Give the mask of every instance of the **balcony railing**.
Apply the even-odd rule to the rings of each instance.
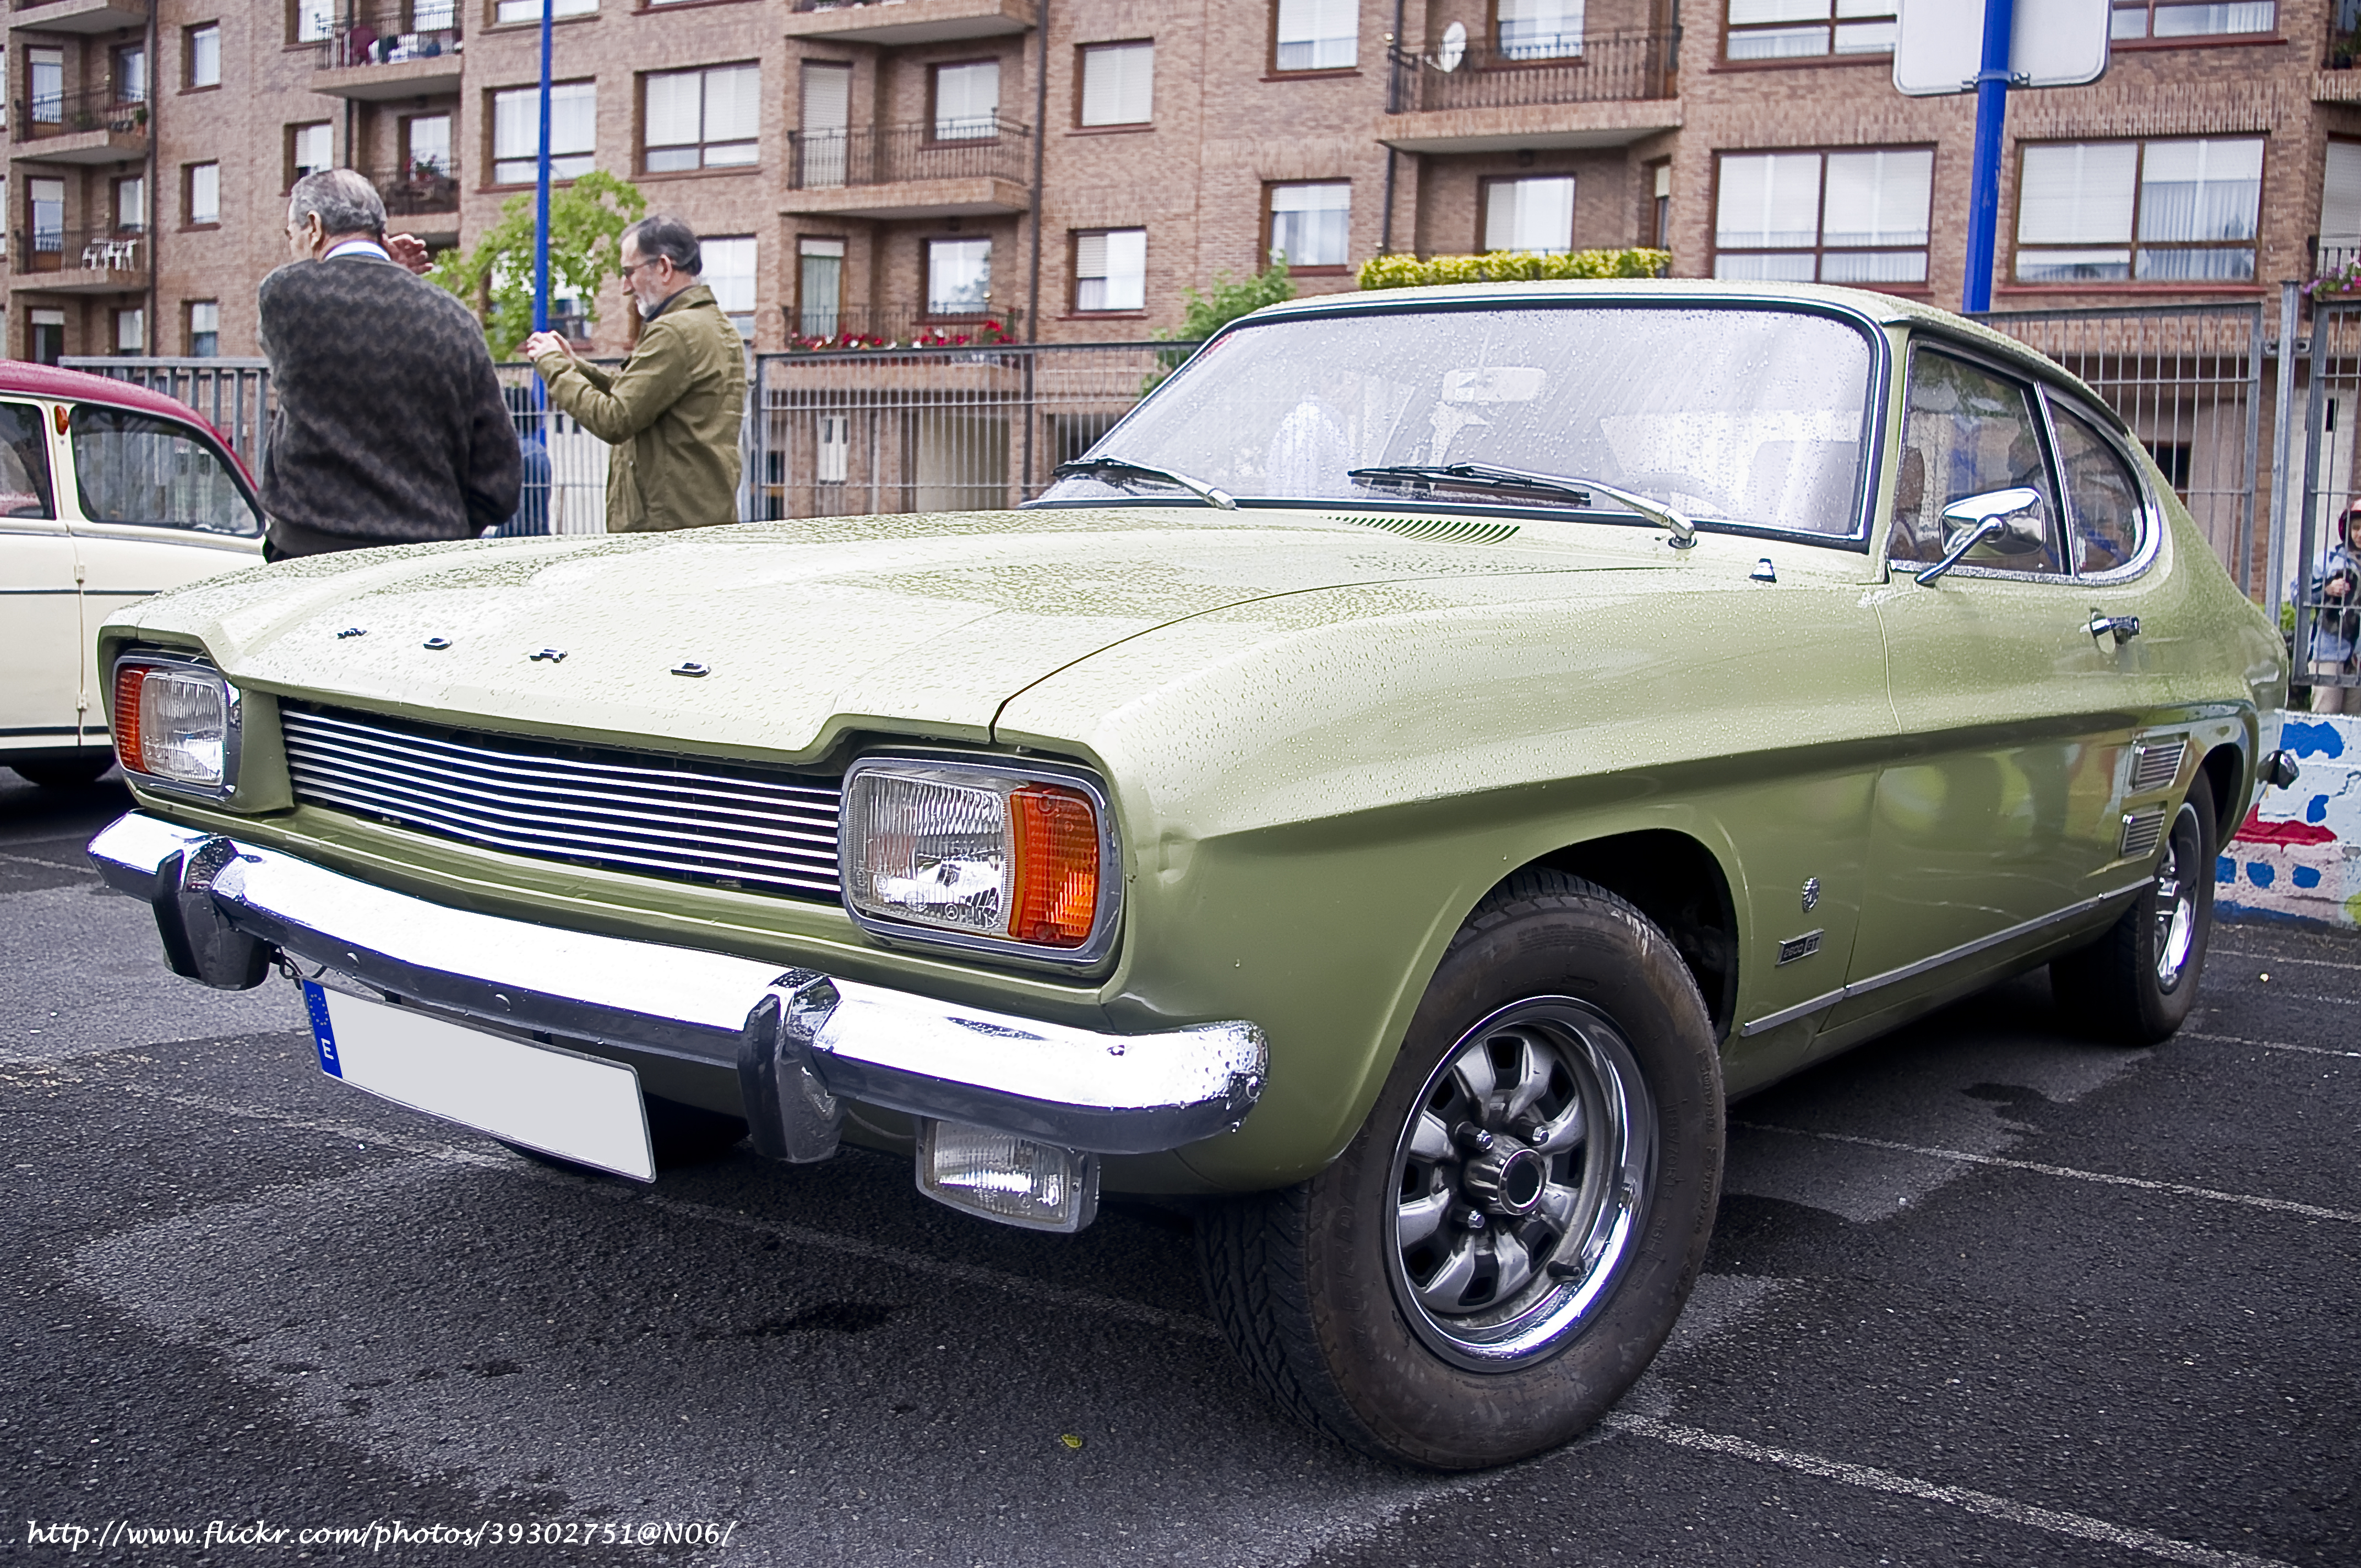
[[[365,175],[382,199],[389,217],[457,212],[459,204],[459,183],[456,172],[433,164],[419,164],[407,170],[370,171]]]
[[[462,38],[459,0],[413,0],[412,4],[369,14],[357,14],[334,23],[328,48],[320,54],[317,63],[324,70],[393,64],[457,54]]]
[[[89,229],[44,228],[17,229],[13,237],[14,267],[18,273],[58,272],[71,270],[144,273],[148,259],[146,233],[135,228]]]
[[[1389,113],[1663,99],[1675,94],[1679,29],[1525,40],[1506,45],[1467,44],[1455,53],[1445,45],[1419,55],[1390,45]]]
[[[16,100],[11,112],[18,140],[104,130],[126,134],[145,134],[150,109],[144,96],[126,97],[112,88],[64,93],[36,94]]]
[[[991,308],[977,313],[954,315],[933,313],[911,307],[844,306],[833,311],[785,306],[787,347],[794,352],[881,349],[897,347],[985,347],[1024,341],[1023,311]]]
[[[1002,122],[950,128],[979,130],[984,134],[941,136],[933,123],[837,131],[789,132],[788,189],[816,190],[932,180],[994,177],[1021,182],[1029,180],[1031,131],[1026,126]]]

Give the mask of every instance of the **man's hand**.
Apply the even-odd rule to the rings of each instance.
[[[393,260],[416,274],[423,275],[431,269],[431,259],[427,246],[413,235],[404,233],[385,236],[385,247]]]
[[[544,354],[556,354],[570,360],[573,356],[571,345],[564,336],[556,332],[544,330],[532,334],[522,345],[527,359],[537,360]]]

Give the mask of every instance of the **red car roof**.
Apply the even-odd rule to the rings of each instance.
[[[225,437],[203,416],[184,402],[126,381],[37,363],[9,359],[0,361],[0,396],[10,393],[51,399],[102,402],[191,422],[210,433],[243,468],[243,462]]]

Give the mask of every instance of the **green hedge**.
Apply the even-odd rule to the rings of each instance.
[[[1596,249],[1560,253],[1504,252],[1425,258],[1399,254],[1376,256],[1361,265],[1358,287],[1366,291],[1446,284],[1545,280],[1653,278],[1666,274],[1672,257],[1667,250],[1635,247],[1617,250]]]

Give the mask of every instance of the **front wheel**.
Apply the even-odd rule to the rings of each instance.
[[[1201,1253],[1217,1319],[1257,1383],[1307,1424],[1370,1453],[1423,1467],[1454,1471],[1505,1464],[1561,1444],[1592,1425],[1643,1372],[1674,1324],[1702,1261],[1718,1199],[1722,1142],[1721,1085],[1710,1023],[1694,981],[1666,938],[1621,898],[1560,872],[1523,872],[1480,905],[1452,942],[1368,1120],[1334,1165],[1299,1187],[1224,1203],[1199,1224]]]
[[[2079,1028],[2101,1039],[2136,1046],[2154,1045],[2175,1034],[2193,1008],[2210,932],[2213,894],[2216,821],[2211,781],[2201,771],[2170,823],[2153,879],[2112,928],[2094,944],[2050,962],[2053,995],[2060,1009]]]

